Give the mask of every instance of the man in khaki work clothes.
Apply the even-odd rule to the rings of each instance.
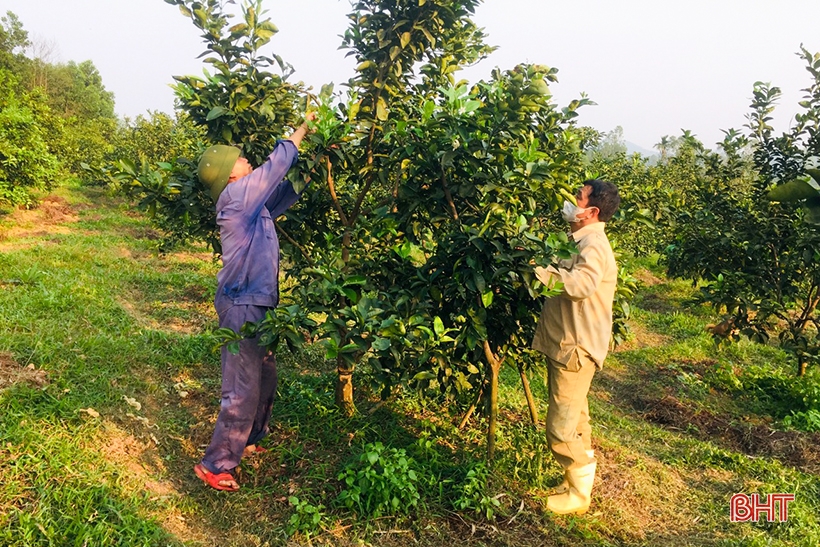
[[[566,200],[562,214],[571,227],[571,236],[577,244],[580,253],[547,268],[535,268],[536,276],[547,286],[563,283],[562,294],[546,299],[539,319],[532,347],[548,357],[549,403],[547,418],[547,436],[550,448],[556,459],[565,468],[565,479],[548,498],[547,508],[558,514],[583,513],[589,508],[596,467],[596,462],[591,443],[587,395],[595,370],[601,368],[608,351],[612,326],[612,309],[617,279],[617,267],[612,249],[604,230],[605,224],[617,210],[620,200],[617,188],[613,183],[589,179],[576,194],[577,206]]]

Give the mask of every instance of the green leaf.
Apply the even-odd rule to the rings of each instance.
[[[423,380],[429,380],[436,379],[437,375],[434,373],[428,371],[424,371],[416,374],[412,379],[418,381]]]
[[[351,302],[356,303],[358,299],[358,295],[353,289],[345,288],[344,288],[340,290]]]
[[[542,95],[549,95],[550,93],[549,87],[547,83],[542,79],[538,79],[533,81],[531,85],[535,91]]]
[[[476,288],[478,292],[483,294],[486,290],[486,282],[482,274],[478,272],[473,272],[473,279]]]
[[[445,332],[445,328],[443,324],[443,322],[439,316],[434,317],[434,331],[437,337],[441,337],[441,335]]]
[[[814,180],[816,183],[820,184],[820,170],[816,169],[805,169],[806,173],[810,175]]]
[[[403,259],[407,259],[410,255],[412,251],[413,246],[411,242],[405,241],[402,245],[393,247],[393,249],[397,254],[399,256]]]
[[[431,338],[433,338],[434,334],[428,327],[421,325],[419,325],[415,327],[415,328],[422,332],[426,334]]]
[[[193,11],[194,17],[195,15],[197,26],[204,27],[207,21],[207,15],[205,11],[201,9],[196,9]]]
[[[377,110],[376,114],[378,120],[383,121],[387,121],[388,117],[387,105],[383,97],[379,97],[377,104]]]
[[[423,118],[425,121],[431,117],[435,110],[436,105],[432,100],[427,100],[424,105]]]
[[[391,344],[390,340],[382,337],[375,336],[371,344],[372,347],[377,351],[384,351],[390,348]]]
[[[211,121],[228,113],[229,111],[228,109],[221,106],[216,106],[210,110],[206,117],[206,121]]]
[[[352,122],[356,119],[361,107],[361,100],[350,105],[350,108],[348,114],[348,120]]]
[[[355,343],[349,343],[339,349],[339,353],[346,354],[354,353],[360,350],[361,348]]]
[[[411,39],[411,33],[409,32],[405,32],[401,35],[400,39],[401,47],[404,48],[408,45]]]
[[[137,177],[137,171],[136,164],[132,160],[128,159],[121,159],[119,162],[120,168],[125,172],[133,177]]]
[[[259,30],[264,31],[265,34],[270,33],[270,37],[271,36],[279,32],[278,27],[269,20],[266,20],[259,24],[257,28],[257,35],[263,35]]]
[[[791,202],[805,200],[820,195],[820,192],[804,180],[796,179],[780,185],[769,191],[767,198],[772,201],[785,202]]]
[[[809,199],[805,205],[806,216],[804,217],[806,222],[813,225],[820,226],[820,197],[814,197]]]
[[[346,278],[343,283],[344,286],[348,286],[363,285],[367,282],[367,278],[362,275],[354,275]]]
[[[422,31],[430,43],[431,47],[435,47],[436,43],[436,39],[435,38],[426,28],[421,28]]]
[[[494,292],[490,289],[483,293],[481,297],[482,301],[483,304],[485,308],[489,308],[493,301]]]
[[[332,338],[328,338],[325,342],[326,356],[325,354],[326,359],[335,359],[338,355],[338,347],[336,343]]]

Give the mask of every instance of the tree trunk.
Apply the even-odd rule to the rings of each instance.
[[[346,364],[340,354],[337,358],[337,379],[335,395],[335,402],[337,407],[344,416],[349,417],[354,416],[356,409],[353,400],[353,383],[352,378],[355,366]],[[342,243],[342,260],[346,266],[350,259],[351,234],[351,230],[340,204],[339,205],[337,200],[338,211],[342,220],[345,224]],[[330,173],[330,163],[328,159],[328,180],[330,188],[333,189],[333,196],[335,200],[335,191],[332,177]],[[340,308],[345,307],[348,303],[346,297],[339,296],[338,303]],[[347,333],[342,333],[342,341],[343,344]]]
[[[487,456],[488,462],[492,462],[495,452],[495,444],[496,428],[498,412],[498,393],[499,373],[502,361],[495,356],[490,347],[489,342],[484,340],[484,351],[488,366],[488,372],[490,377],[488,402],[489,404],[489,419],[487,437]]]
[[[347,368],[346,364],[341,362],[341,358],[337,358],[337,371],[338,375],[336,387],[335,398],[336,405],[340,411],[345,416],[350,417],[354,415],[356,410],[353,400],[353,385],[352,378],[354,367]]]
[[[539,422],[538,411],[531,390],[529,381],[523,366],[519,363],[517,367],[520,375],[531,419],[533,425],[537,427]]]
[[[466,412],[459,424],[458,429],[461,430],[465,427],[470,418],[474,412],[483,395],[485,383],[482,380],[482,384],[479,389],[476,399]]]
[[[350,259],[349,250],[351,243],[351,230],[349,227],[345,227],[343,235],[342,248],[342,260],[346,265]]]

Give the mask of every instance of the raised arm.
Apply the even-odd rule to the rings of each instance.
[[[315,112],[308,112],[303,123],[285,140],[290,140],[298,149],[304,137],[310,132],[307,122],[315,120],[316,116]]]

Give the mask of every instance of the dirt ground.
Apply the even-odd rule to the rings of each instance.
[[[13,385],[23,383],[38,387],[46,385],[48,381],[45,371],[35,369],[33,364],[24,366],[14,360],[10,354],[4,353],[0,353],[0,390],[5,389]]]

